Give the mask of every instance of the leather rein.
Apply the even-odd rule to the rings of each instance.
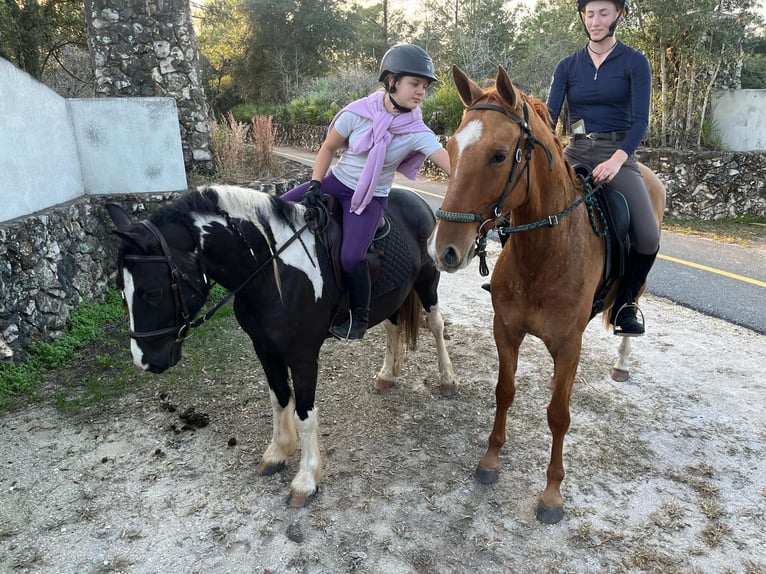
[[[200,290],[189,277],[180,270],[173,259],[170,249],[161,231],[151,222],[146,219],[140,222],[158,241],[163,255],[125,255],[124,260],[132,261],[164,263],[168,266],[176,311],[177,325],[150,331],[128,331],[130,338],[139,339],[154,338],[175,333],[175,342],[182,342],[190,336],[189,331],[207,322],[220,308],[226,304],[235,296],[256,276],[307,229],[307,224],[294,231],[294,233],[280,248],[275,251],[248,276],[241,285],[229,292],[209,310],[202,316],[193,321],[182,288],[183,281],[205,300],[208,295]],[[209,287],[207,276],[203,273],[204,284]]]

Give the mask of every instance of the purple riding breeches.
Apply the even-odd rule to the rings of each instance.
[[[341,263],[344,272],[349,273],[363,260],[387,206],[388,197],[374,197],[362,213],[358,215],[349,211],[354,190],[341,183],[330,171],[322,181],[322,192],[335,197],[339,202],[342,208],[342,228]],[[310,182],[306,182],[282,194],[280,198],[295,202],[301,201]]]

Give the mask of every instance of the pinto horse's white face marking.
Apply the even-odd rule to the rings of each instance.
[[[271,221],[271,233],[275,239],[275,250],[279,250],[285,243],[293,237],[294,231],[286,224],[279,222],[268,216],[271,209],[271,202],[269,196],[246,189],[233,186],[217,185],[210,187],[217,192],[221,208],[234,217],[249,221],[265,236],[269,236],[255,214],[267,212],[266,220]],[[323,281],[317,260],[308,256],[303,246],[313,255],[316,253],[315,236],[311,233],[303,233],[300,240],[296,240],[277,256],[284,264],[303,271],[312,284],[317,301],[321,296],[323,289]],[[195,220],[200,228],[204,237],[206,232],[203,226],[207,222],[197,216]],[[302,218],[293,222],[296,230],[304,224],[303,223]]]
[[[455,170],[451,175],[452,179],[456,177],[460,159],[464,150],[472,144],[480,140],[482,136],[483,128],[483,124],[480,120],[476,119],[466,124],[454,137],[457,145],[457,160]]]
[[[135,331],[135,326],[133,309],[134,307],[133,303],[135,291],[135,287],[131,272],[123,268],[123,292],[128,312],[129,324],[130,331]],[[142,363],[143,353],[135,339],[131,337],[130,342],[131,354],[135,365],[143,370],[148,370],[149,365]]]

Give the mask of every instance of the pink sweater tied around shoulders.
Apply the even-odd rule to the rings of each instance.
[[[337,113],[327,130],[331,129],[342,112],[349,111],[372,121],[372,127],[357,141],[352,150],[356,154],[368,153],[368,157],[352,198],[350,211],[360,215],[372,199],[381,173],[388,145],[394,135],[427,131],[431,131],[423,121],[420,109],[415,108],[408,112],[395,115],[388,112],[383,105],[384,92],[376,92],[367,97],[354,101]],[[426,157],[422,152],[413,151],[396,169],[410,179],[414,180]]]

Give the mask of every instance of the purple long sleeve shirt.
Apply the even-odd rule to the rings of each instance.
[[[565,99],[568,105],[569,120],[572,124],[583,119],[586,132],[603,132],[626,131],[626,136],[619,147],[631,156],[642,141],[648,126],[651,85],[651,70],[647,58],[638,51],[619,42],[597,70],[589,56],[587,46],[563,59],[556,65],[549,93],[547,104],[555,127]]]

